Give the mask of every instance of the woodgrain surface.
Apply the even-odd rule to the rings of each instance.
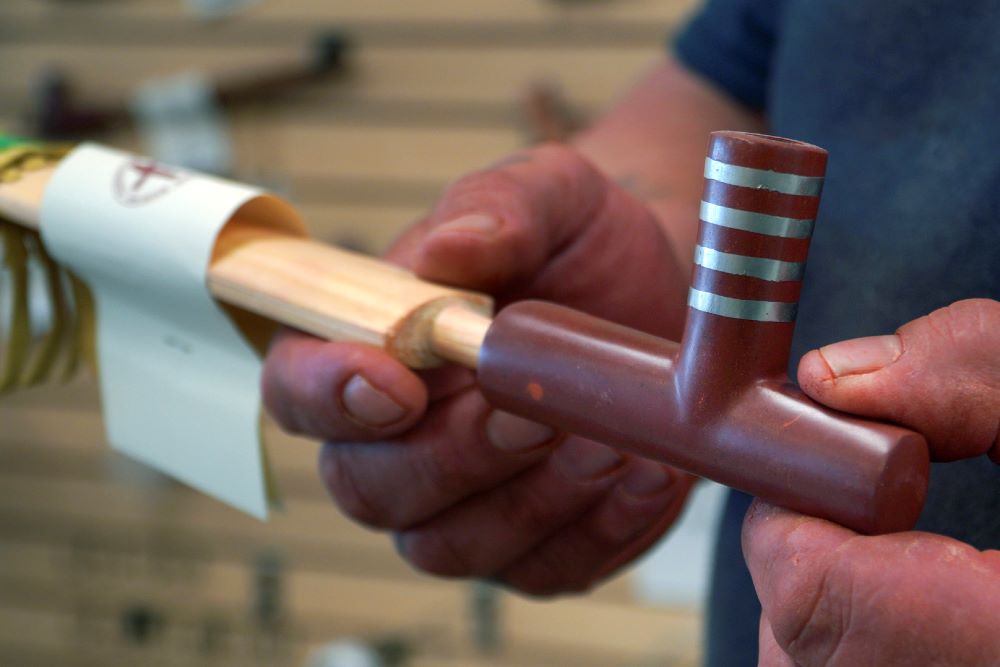
[[[634,602],[626,576],[615,579],[588,596],[545,603],[503,594],[500,599],[501,652],[489,656],[475,647],[469,586],[415,574],[397,557],[387,538],[354,525],[331,506],[315,474],[316,443],[281,435],[269,424],[269,450],[287,497],[286,512],[263,525],[124,460],[104,447],[94,382],[83,377],[71,385],[0,397],[0,665],[303,665],[308,648],[338,638],[399,636],[416,642],[414,665],[696,665],[699,654],[700,619],[694,611],[645,608]],[[87,2],[6,0],[0,5],[0,122],[12,129],[31,106],[31,86],[45,66],[61,68],[72,78],[82,101],[123,100],[141,79],[196,68],[223,75],[301,54],[311,37],[329,27],[346,32],[354,42],[349,75],[230,115],[239,178],[277,188],[299,204],[315,237],[376,253],[404,226],[422,214],[449,180],[522,145],[524,116],[516,103],[531,80],[553,79],[580,112],[594,114],[657,56],[667,35],[690,7],[690,0],[450,0],[404,1],[266,0],[241,17],[207,25],[187,17],[179,0],[92,0]],[[141,151],[136,132],[126,127],[100,140]]]

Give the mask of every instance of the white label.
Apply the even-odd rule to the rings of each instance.
[[[206,273],[217,234],[241,207],[267,194],[246,186],[153,163],[148,160],[94,145],[83,145],[61,162],[45,192],[41,213],[41,232],[52,255],[79,274],[91,286],[96,304],[100,381],[107,438],[113,447],[258,518],[266,518],[269,504],[266,463],[259,432],[259,393],[260,359],[206,289]],[[291,207],[281,204],[284,219],[274,224],[300,234],[302,226]]]

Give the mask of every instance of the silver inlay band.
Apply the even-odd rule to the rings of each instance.
[[[773,236],[788,238],[810,238],[813,230],[814,220],[791,218],[746,211],[701,201],[700,218],[704,222],[720,226]]]
[[[820,196],[823,184],[823,177],[811,177],[739,166],[717,161],[707,156],[705,163],[704,176],[709,179],[735,186],[770,190],[785,194],[808,196]]]
[[[797,312],[797,303],[776,302],[740,299],[722,296],[691,288],[689,294],[688,305],[696,310],[725,317],[766,322],[793,322]]]
[[[804,270],[804,263],[793,262],[764,258],[760,258],[722,252],[714,249],[698,245],[695,250],[695,264],[710,269],[730,274],[753,277],[769,281],[794,281],[801,280]]]

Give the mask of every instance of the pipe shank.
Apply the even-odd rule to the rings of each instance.
[[[670,417],[664,408],[672,391],[673,360],[678,344],[557,305],[538,301],[526,301],[513,304],[502,310],[488,330],[481,349],[477,376],[481,390],[493,406],[611,445],[637,451],[649,451],[651,439],[657,443],[664,435]]]
[[[560,429],[670,464],[797,511],[828,519],[867,534],[909,529],[915,523],[923,503],[928,473],[927,449],[923,437],[899,427],[854,418],[822,407],[807,398],[783,376],[748,385],[745,390],[706,411],[685,403],[687,394],[677,384],[677,344],[552,304],[523,301],[503,309],[487,333],[480,356],[478,379],[482,390],[492,405]]]

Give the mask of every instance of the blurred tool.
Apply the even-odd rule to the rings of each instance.
[[[163,614],[159,611],[145,604],[134,604],[122,610],[120,618],[122,635],[129,641],[136,644],[144,644],[154,640],[162,633],[165,624]]]
[[[285,575],[286,567],[284,559],[278,551],[266,547],[257,553],[253,562],[251,601],[251,617],[253,649],[255,664],[264,665],[286,664],[289,652],[291,624],[285,601]]]
[[[495,655],[501,650],[500,599],[501,592],[498,587],[488,581],[478,580],[470,583],[470,609],[472,621],[472,638],[473,644],[478,652],[483,655]]]
[[[405,664],[412,652],[411,643],[400,637],[391,636],[368,640],[349,638],[342,639],[323,645],[311,652],[305,664],[306,667],[400,667]]]
[[[204,86],[219,108],[226,110],[249,103],[271,102],[277,97],[295,87],[328,80],[347,71],[346,56],[350,42],[342,32],[328,32],[316,39],[306,59],[290,63],[278,64],[268,68],[254,67],[252,71],[222,76],[205,82]],[[134,108],[128,101],[120,100],[102,104],[81,101],[66,72],[58,68],[42,72],[37,82],[32,107],[27,116],[25,133],[39,138],[54,139],[80,139],[129,125],[133,118]]]
[[[566,99],[559,85],[551,81],[539,80],[530,83],[521,97],[519,108],[519,114],[529,143],[556,142],[565,142],[578,130],[582,128],[585,124],[582,114],[575,110]]]
[[[211,19],[218,19],[226,17],[260,3],[262,0],[185,0],[185,5],[190,13],[200,18]]]
[[[197,640],[197,650],[204,657],[210,657],[224,654],[227,648],[227,644],[231,639],[232,630],[229,621],[225,616],[215,612],[210,612],[202,621]]]
[[[284,602],[284,576],[285,564],[279,553],[270,549],[264,549],[257,554],[254,561],[252,598],[254,602],[253,617],[260,628],[276,628],[283,625],[285,619]]]

